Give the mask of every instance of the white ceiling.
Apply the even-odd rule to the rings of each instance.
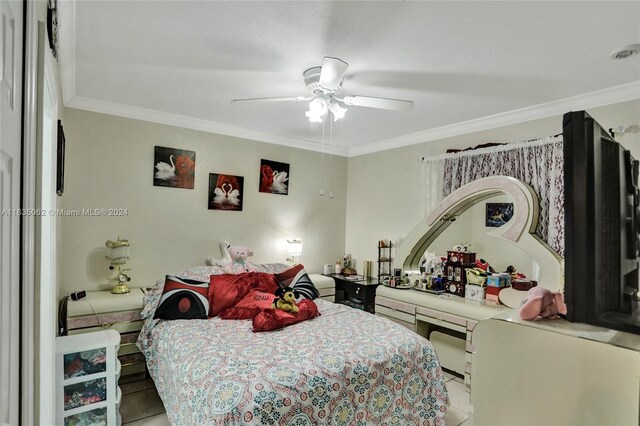
[[[233,98],[307,95],[301,72],[320,63],[324,55],[340,58],[350,63],[342,93],[413,100],[416,107],[407,113],[351,107],[344,119],[334,124],[331,152],[352,156],[470,131],[485,125],[500,125],[564,112],[568,109],[640,98],[640,57],[611,61],[609,54],[619,47],[640,42],[640,2],[589,1],[581,2],[391,2],[107,1],[58,2],[61,12],[61,74],[65,105],[315,150],[322,140],[322,126],[310,124],[304,115],[305,103],[229,104]]]

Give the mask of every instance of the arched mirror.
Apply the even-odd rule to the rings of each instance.
[[[511,177],[503,176],[493,176],[474,181],[456,190],[438,204],[409,234],[398,249],[396,259],[402,263],[404,272],[418,270],[421,257],[428,250],[441,254],[456,244],[463,242],[469,242],[480,257],[484,257],[499,270],[511,264],[530,277],[538,280],[540,285],[552,290],[557,290],[562,287],[561,257],[535,234],[538,217],[538,200],[533,190],[523,182]],[[504,225],[494,228],[485,227],[486,202],[505,203],[513,203],[513,215]]]

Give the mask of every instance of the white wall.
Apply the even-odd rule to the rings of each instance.
[[[377,241],[384,238],[394,240],[399,243],[418,223],[426,215],[424,197],[425,185],[420,162],[421,157],[443,154],[447,148],[464,148],[490,142],[509,143],[554,135],[562,132],[562,115],[546,118],[401,148],[349,158],[349,170],[346,228],[346,251],[358,260],[375,260],[377,256]],[[587,110],[603,127],[634,124],[640,123],[640,100],[636,100]],[[640,133],[632,133],[616,137],[640,160]],[[511,263],[497,259],[498,253],[492,252],[492,260],[498,264]],[[460,241],[451,241],[451,245]],[[480,256],[487,256],[480,251]]]
[[[108,263],[104,257],[104,242],[119,236],[130,240],[132,288],[148,286],[168,273],[176,273],[193,266],[202,265],[208,256],[220,257],[219,240],[228,240],[233,244],[251,247],[255,254],[251,262],[286,262],[286,238],[299,237],[304,241],[301,261],[309,272],[321,272],[323,264],[334,261],[343,252],[345,244],[345,228],[347,161],[344,157],[334,157],[333,199],[320,196],[321,160],[320,153],[72,109],[64,109],[66,148],[65,191],[59,202],[66,209],[128,208],[128,215],[121,217],[61,217],[61,295],[81,289],[92,290],[110,289]],[[153,186],[154,150],[155,145],[196,151],[195,186],[193,190]],[[243,212],[207,210],[208,173],[223,173],[244,176]],[[258,193],[260,162],[262,158],[290,164],[289,196]],[[332,158],[325,158],[325,194],[328,194],[328,169]]]
[[[301,261],[312,272],[320,272],[322,264],[331,263],[345,251],[351,253],[359,266],[363,260],[376,260],[378,239],[389,239],[400,242],[425,215],[423,176],[420,157],[440,154],[450,147],[464,148],[488,142],[513,142],[561,133],[562,116],[557,116],[352,158],[348,159],[334,156],[334,199],[320,196],[320,153],[65,108],[64,123],[67,140],[65,192],[60,205],[66,209],[99,208],[127,208],[130,214],[125,217],[65,217],[61,219],[60,265],[61,277],[60,295],[80,289],[110,289],[103,250],[104,242],[119,235],[131,241],[132,286],[147,286],[167,273],[175,273],[189,267],[203,264],[207,256],[219,256],[218,242],[225,239],[254,248],[254,262],[277,262],[286,259],[285,238],[303,238],[304,251]],[[153,155],[155,145],[195,150],[197,159],[195,190],[153,187]],[[244,212],[209,211],[206,206],[208,175],[211,171],[245,176]],[[292,180],[288,197],[258,193],[258,171],[261,158],[290,163]],[[640,100],[588,109],[604,127],[639,123]],[[511,256],[507,262],[492,247],[474,237],[477,251],[498,266],[513,264],[527,274],[529,266],[522,256]],[[618,139],[640,159],[640,133],[620,135]],[[328,187],[328,171],[324,168],[325,192]],[[459,241],[454,241],[442,241],[442,248]]]

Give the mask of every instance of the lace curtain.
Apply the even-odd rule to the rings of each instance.
[[[461,186],[480,178],[496,175],[502,175],[514,177],[530,185],[536,192],[540,206],[539,219],[535,233],[560,255],[564,255],[564,197],[563,150],[562,135],[537,140],[443,155],[424,159],[423,166],[426,192],[425,199],[425,207],[427,212],[431,211],[439,201]]]

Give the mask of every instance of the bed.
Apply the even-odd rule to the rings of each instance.
[[[321,316],[276,331],[253,333],[251,320],[223,320],[216,317],[206,320],[154,320],[152,316],[164,282],[160,279],[149,293],[143,314],[146,319],[137,343],[146,358],[148,368],[165,406],[169,421],[175,425],[223,425],[253,424],[298,426],[307,425],[443,425],[449,402],[442,370],[431,345],[426,339],[388,320],[342,305],[319,299],[315,300]],[[221,273],[216,267],[199,267],[177,274],[183,278],[206,279],[212,274]],[[263,272],[279,272],[285,265],[258,265]]]

